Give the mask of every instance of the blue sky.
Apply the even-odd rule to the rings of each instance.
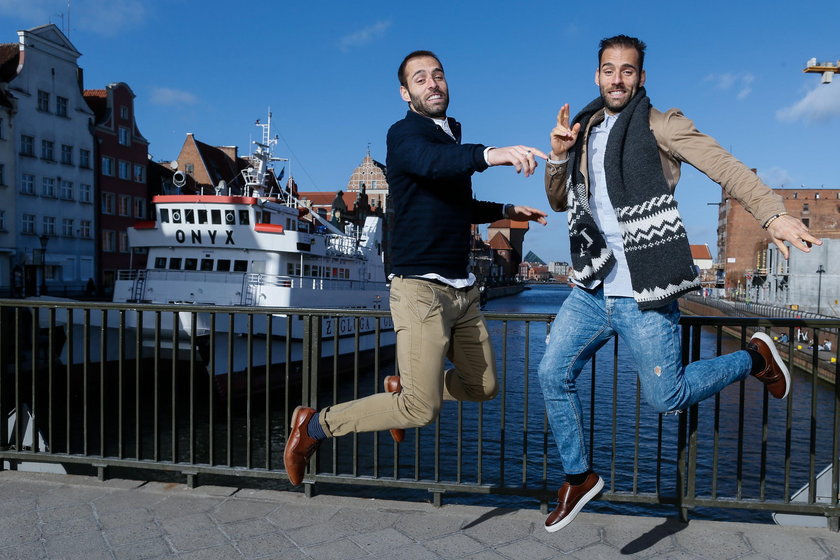
[[[292,171],[302,190],[334,191],[343,187],[369,147],[374,159],[385,162],[385,133],[406,109],[398,94],[396,69],[403,56],[416,48],[437,51],[447,72],[451,96],[449,114],[463,123],[464,141],[492,145],[529,144],[545,149],[560,104],[570,102],[573,114],[598,94],[593,81],[599,39],[621,33],[637,36],[647,42],[647,90],[656,108],[677,107],[760,175],[771,187],[840,187],[837,164],[840,145],[840,74],[831,85],[822,85],[818,75],[802,73],[807,59],[840,60],[840,2],[619,2],[469,2],[424,4],[387,1],[253,2],[234,3],[211,0],[73,0],[68,17],[67,0],[0,0],[0,42],[17,42],[16,30],[51,22],[66,30],[82,56],[86,89],[101,88],[110,82],[125,81],[135,91],[138,123],[156,160],[173,160],[189,131],[210,145],[238,145],[242,154],[260,130],[252,124],[271,108],[281,156],[292,158]],[[692,243],[708,243],[715,253],[717,208],[706,203],[720,201],[720,187],[686,165],[676,194]],[[526,204],[548,210],[540,172],[527,180],[507,168],[493,168],[474,176],[474,190],[480,199]],[[546,260],[569,260],[565,216],[551,212],[548,227],[533,226],[524,245]]]

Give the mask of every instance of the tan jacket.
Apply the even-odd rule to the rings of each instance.
[[[650,126],[659,148],[664,176],[673,193],[680,176],[680,166],[682,162],[689,163],[720,185],[727,193],[738,201],[762,224],[775,214],[785,211],[783,199],[760,180],[757,175],[717,143],[713,138],[698,131],[691,120],[685,117],[679,109],[671,109],[663,113],[652,107],[650,111]],[[545,187],[549,203],[556,212],[566,211],[568,207],[566,187],[567,163],[556,165],[548,163],[545,172]],[[588,171],[586,167],[589,129],[604,120],[604,110],[594,115],[586,127],[580,160],[582,173],[589,193]]]

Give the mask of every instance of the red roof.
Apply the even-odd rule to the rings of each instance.
[[[526,221],[519,221],[508,219],[502,219],[494,222],[489,225],[490,228],[498,228],[521,229],[529,229],[529,223]]]
[[[337,192],[309,191],[306,192],[299,192],[299,198],[310,200],[314,206],[331,206]],[[352,209],[356,198],[356,193],[344,192],[342,197],[348,209]]]
[[[510,244],[508,239],[500,232],[499,232],[490,240],[489,245],[491,249],[498,250],[512,250],[512,246]]]
[[[703,259],[712,260],[712,256],[708,245],[690,245],[692,259]]]

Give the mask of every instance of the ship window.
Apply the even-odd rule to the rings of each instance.
[[[230,271],[231,260],[227,259],[219,259],[217,262],[217,266],[216,270],[219,271]]]
[[[201,224],[206,224],[207,222],[207,210],[203,209],[199,209],[197,212],[198,219],[198,223]]]
[[[287,275],[294,275],[294,263],[287,263]]]
[[[330,273],[331,269],[329,267],[325,267],[324,270],[324,275],[326,278],[330,278],[331,277]]]
[[[211,220],[213,224],[220,224],[222,223],[221,216],[221,210],[217,209],[213,209],[212,211],[211,209]]]
[[[197,270],[198,260],[195,258],[186,258],[184,262],[184,269],[187,270]]]
[[[185,222],[191,224],[195,223],[195,217],[194,210],[192,209],[186,209],[185,212]]]
[[[161,209],[160,212],[160,219],[162,223],[168,223],[169,221],[169,210],[167,209]]]
[[[181,267],[182,260],[183,259],[174,257],[169,259],[169,269],[175,270],[179,270]]]
[[[225,223],[228,224],[234,224],[235,222],[235,214],[234,210],[225,210]]]
[[[249,212],[248,210],[240,210],[239,212],[239,216],[240,224],[244,225],[248,225],[250,223]]]
[[[213,269],[213,259],[203,258],[205,259],[201,259],[201,270],[204,271],[212,271]]]
[[[235,260],[234,263],[234,271],[237,272],[246,272],[247,270],[247,260]]]
[[[305,263],[303,271],[304,269],[303,275],[306,276],[310,276],[311,274],[311,265]]]
[[[262,223],[267,223],[265,224],[271,223],[271,213],[269,212],[263,212],[262,215]]]
[[[177,209],[172,211],[172,222],[175,223],[181,223],[181,211]]]
[[[158,269],[165,269],[166,267],[166,258],[164,257],[157,257],[155,260],[155,268]]]

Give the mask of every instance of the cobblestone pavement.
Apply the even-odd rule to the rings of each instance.
[[[202,486],[194,489],[178,484],[115,479],[103,482],[91,477],[2,470],[0,474],[0,559],[144,559],[167,558],[192,559],[396,559],[521,560],[559,558],[572,560],[601,559],[756,560],[761,559],[800,560],[840,559],[840,536],[825,529],[804,529],[768,525],[691,520],[687,525],[672,519],[582,513],[568,528],[549,535],[542,527],[544,517],[536,510],[512,510],[472,506],[445,505],[440,509],[428,504],[318,495],[310,499],[297,492]]]

